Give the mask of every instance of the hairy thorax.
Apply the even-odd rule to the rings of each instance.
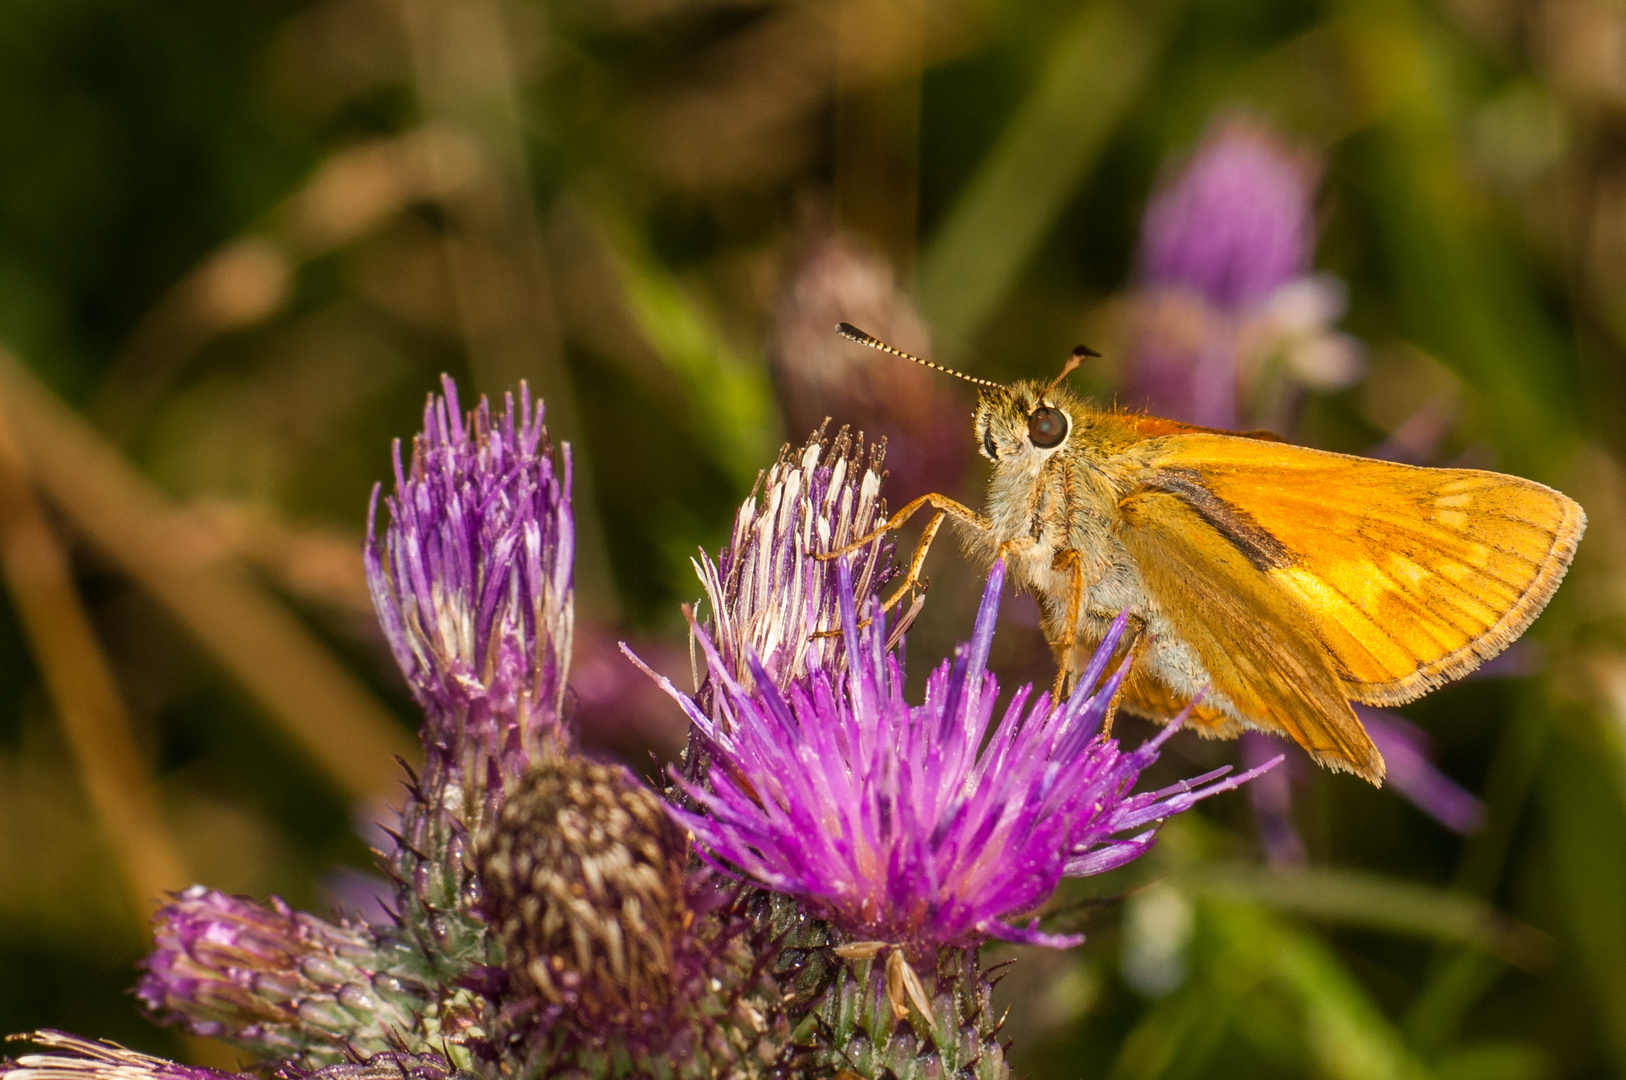
[[[986,513],[991,527],[985,530],[956,519],[968,556],[982,567],[989,566],[1003,548],[1010,578],[1018,588],[1034,594],[1041,608],[1043,632],[1072,685],[1119,612],[1127,611],[1147,636],[1138,670],[1156,679],[1179,700],[1188,700],[1205,690],[1212,681],[1194,651],[1181,641],[1150,595],[1136,563],[1118,536],[1121,521],[1117,506],[1122,495],[1109,472],[1072,454],[999,463],[990,481]],[[1069,549],[1079,553],[1084,589],[1074,647],[1063,648],[1073,572],[1070,562],[1057,558]],[[1239,720],[1243,719],[1229,702],[1211,692],[1204,696],[1205,703]]]

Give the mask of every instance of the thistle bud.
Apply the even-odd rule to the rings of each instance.
[[[23,1054],[14,1060],[0,1057],[0,1080],[254,1080],[249,1074],[225,1072],[207,1067],[186,1065],[134,1051],[108,1040],[92,1040],[61,1031],[46,1029],[23,1036],[11,1036],[7,1041],[24,1039],[46,1049],[45,1053]]]
[[[480,876],[490,920],[502,940],[512,995],[570,1007],[571,1016],[586,1027],[642,1027],[664,1014],[673,1001],[678,942],[693,920],[684,899],[688,843],[655,794],[632,779],[625,770],[572,756],[538,762],[510,795],[479,845]]]
[[[195,885],[181,893],[155,917],[155,948],[142,964],[144,971],[135,992],[153,1018],[195,1035],[222,1038],[267,1060],[299,1052],[310,1061],[338,1060],[353,1049],[384,1049],[416,1027],[415,1014],[424,1007],[429,992],[391,969],[390,946],[378,940],[369,927],[327,921],[293,910],[275,896],[265,905]]]

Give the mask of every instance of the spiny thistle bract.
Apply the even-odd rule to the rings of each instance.
[[[706,661],[692,697],[667,686],[694,725],[689,753],[665,799],[623,770],[580,757],[563,707],[574,620],[569,448],[556,461],[541,415],[524,390],[497,416],[484,399],[464,417],[450,381],[430,401],[408,465],[398,456],[385,529],[371,516],[364,562],[383,629],[422,713],[423,770],[410,778],[395,849],[379,856],[397,883],[393,924],[336,922],[194,885],[161,910],[137,993],[154,1020],[230,1041],[249,1055],[248,1067],[288,1080],[476,1080],[609,1077],[1008,1076],[977,947],[988,936],[1064,948],[1079,938],[1043,933],[1029,918],[1065,876],[1095,873],[1133,859],[1151,843],[1157,822],[1245,779],[1212,773],[1158,792],[1129,793],[1168,733],[1126,754],[1099,729],[1119,673],[1103,679],[1117,636],[1104,644],[1081,693],[1061,704],[1022,688],[996,723],[994,677],[985,670],[1004,569],[992,568],[972,639],[932,674],[921,706],[904,702],[900,636],[913,612],[889,622],[876,592],[895,571],[888,539],[837,560],[819,559],[885,521],[878,450],[844,432],[785,450],[739,513],[726,550],[696,562],[710,605],[693,638]],[[29,1037],[46,1050],[0,1063],[0,1080],[236,1080],[240,1075],[167,1062],[105,1043],[45,1030]]]

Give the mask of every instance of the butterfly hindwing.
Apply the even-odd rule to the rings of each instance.
[[[1121,535],[1139,565],[1146,588],[1181,640],[1196,653],[1212,682],[1212,690],[1230,703],[1251,726],[1289,736],[1325,766],[1351,771],[1377,783],[1384,773],[1381,758],[1350,708],[1339,677],[1300,603],[1271,580],[1263,553],[1225,531],[1241,521],[1215,523],[1216,507],[1193,506],[1192,496],[1151,485],[1130,494],[1118,504],[1125,525]]]

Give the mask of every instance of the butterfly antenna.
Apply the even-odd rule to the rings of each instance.
[[[939,372],[947,374],[977,385],[995,388],[999,388],[1001,384],[969,375],[928,361],[892,346],[846,322],[839,322],[836,327],[837,334],[847,339],[892,355],[898,356]]]
[[[1099,358],[1102,354],[1087,346],[1080,344],[1074,348],[1066,361],[1062,370],[1045,388],[1041,397],[1045,397],[1070,374],[1082,365],[1083,361],[1087,358]]]

